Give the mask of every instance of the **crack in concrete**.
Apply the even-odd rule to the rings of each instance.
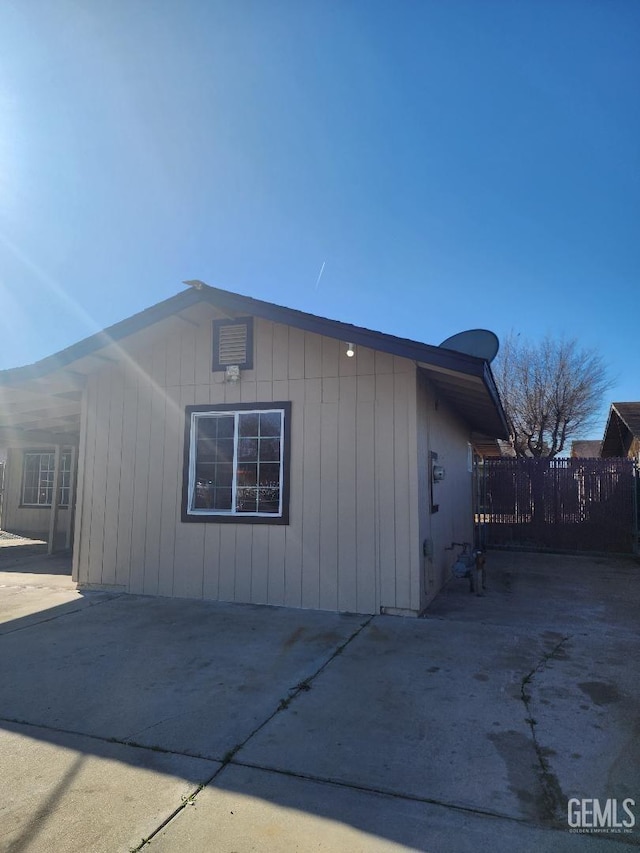
[[[571,636],[564,636],[548,653],[544,654],[538,663],[527,675],[522,678],[520,688],[520,697],[525,707],[527,714],[525,721],[529,727],[535,752],[538,762],[544,809],[542,819],[564,825],[560,819],[560,805],[563,809],[566,801],[556,775],[552,772],[543,747],[540,743],[536,731],[537,721],[533,718],[531,710],[531,694],[527,692],[527,686],[532,684],[534,677],[543,671],[549,662],[571,638]]]
[[[292,701],[301,693],[309,690],[313,681],[340,655],[373,620],[373,614],[364,621],[357,628],[344,642],[337,646],[324,663],[311,675],[299,682],[294,688],[290,688],[291,696],[281,699],[275,710],[270,714],[241,741],[233,747],[223,756],[221,766],[186,799],[157,827],[135,848],[131,848],[130,853],[138,853],[145,847],[176,817],[189,805],[195,803],[197,795],[215,779],[231,762],[236,766],[242,766],[240,762],[235,762],[234,758],[255,735],[259,732],[277,715],[288,708]]]

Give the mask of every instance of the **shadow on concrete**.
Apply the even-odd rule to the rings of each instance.
[[[418,817],[404,823],[401,814],[437,803],[437,798],[405,797],[402,792],[388,805],[389,783],[384,777],[385,758],[419,721],[403,717],[402,702],[388,720],[387,739],[380,757],[380,772],[358,791],[372,799],[368,806],[351,803],[358,786],[330,779],[304,780],[310,787],[288,784],[295,774],[243,764],[242,747],[258,732],[266,732],[272,722],[293,713],[300,721],[310,681],[327,666],[340,666],[363,637],[377,626],[406,623],[379,616],[371,627],[366,617],[196,601],[87,593],[76,600],[43,611],[40,622],[28,615],[4,624],[8,631],[0,639],[0,682],[8,686],[0,699],[0,727],[36,738],[99,755],[110,742],[133,748],[120,759],[137,763],[140,749],[221,761],[224,767],[199,783],[352,825],[363,832],[420,849]],[[539,634],[554,644],[563,631],[593,633],[602,626],[601,657],[582,678],[590,684],[612,664],[608,656],[619,659],[634,625],[638,607],[637,568],[631,561],[602,560],[586,568],[577,558],[536,559],[537,555],[501,555],[495,561],[489,556],[489,589],[484,599],[469,595],[463,583],[452,582],[429,610],[428,618],[450,623],[452,655],[469,655],[469,647],[464,645],[464,623],[480,623],[500,629],[495,635],[495,644],[511,642],[509,632],[531,636],[532,666],[539,660],[534,637]],[[374,656],[363,660],[359,676],[344,682],[344,697],[357,721],[358,685],[375,678],[381,656],[389,653],[381,639]],[[311,736],[322,742],[335,720],[345,713],[338,702],[324,706],[325,726]],[[499,815],[491,816],[490,786],[486,809],[461,808],[458,803],[440,803],[483,820],[501,819]],[[461,786],[470,769],[463,754],[449,759],[459,764]],[[348,743],[338,744],[342,762],[357,762]],[[322,797],[313,793],[313,785],[330,786],[336,795]],[[483,709],[486,727],[492,726],[494,709]],[[399,671],[410,664],[399,655],[393,664]],[[426,648],[423,659],[437,669],[438,663]],[[288,747],[305,754],[303,738]],[[624,666],[635,666],[637,682],[637,657],[635,653]],[[369,751],[381,750],[381,743],[371,739]],[[463,711],[467,700],[461,684],[460,700]],[[566,696],[568,709],[574,708],[574,696]],[[516,824],[522,817],[501,815]],[[386,819],[395,808],[398,819]],[[611,721],[614,709],[604,709]],[[58,802],[61,791],[50,792]]]

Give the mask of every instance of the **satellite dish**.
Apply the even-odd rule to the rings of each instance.
[[[491,362],[497,354],[499,347],[499,341],[497,337],[493,332],[483,329],[473,329],[458,333],[448,338],[439,345],[440,347],[452,350],[482,359]]]

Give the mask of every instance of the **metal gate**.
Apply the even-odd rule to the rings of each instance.
[[[638,472],[632,460],[619,458],[597,459],[549,458],[488,459],[479,465],[476,516],[479,539],[487,547],[576,552],[587,551],[622,553],[638,553]]]

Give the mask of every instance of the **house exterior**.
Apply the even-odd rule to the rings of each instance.
[[[619,402],[611,405],[609,414],[601,447],[601,454],[602,458],[613,457],[623,457],[633,459],[640,465],[640,402]]]
[[[600,440],[574,440],[571,444],[570,457],[573,458],[600,458]]]
[[[483,359],[306,314],[197,283],[194,287],[32,366],[0,372],[0,444],[8,448],[3,525],[6,529],[46,538],[50,549],[73,545],[73,576],[79,587],[363,613],[420,614],[450,574],[453,542],[473,541],[473,451],[507,437],[506,420],[489,366]]]

